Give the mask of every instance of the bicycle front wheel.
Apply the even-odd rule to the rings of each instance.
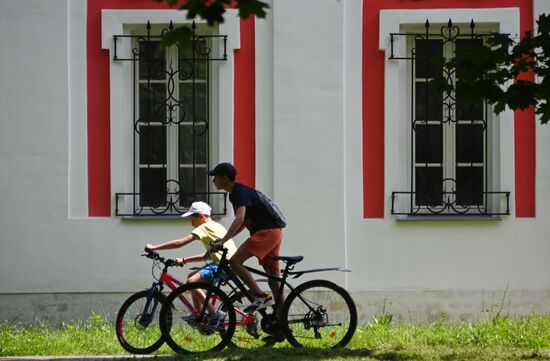
[[[116,320],[115,326],[117,338],[122,347],[127,351],[134,354],[147,354],[156,351],[164,342],[159,325],[159,316],[163,302],[166,296],[161,293],[156,291],[145,290],[132,295],[124,302],[119,311]]]
[[[230,341],[233,335],[236,321],[235,312],[228,297],[222,290],[209,284],[197,282],[185,284],[174,291],[168,296],[162,308],[160,316],[160,326],[163,336],[170,347],[178,353],[217,351],[223,349]]]
[[[295,347],[337,348],[346,346],[351,339],[357,326],[357,311],[354,301],[346,290],[329,281],[321,280],[312,280],[304,283],[295,288],[289,295],[284,304],[282,315],[283,328],[287,336],[287,340]]]

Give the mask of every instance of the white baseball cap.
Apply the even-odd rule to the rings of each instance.
[[[193,214],[203,213],[206,217],[211,215],[211,208],[207,203],[200,201],[196,202],[193,202],[189,208],[189,210],[180,217],[187,217]]]

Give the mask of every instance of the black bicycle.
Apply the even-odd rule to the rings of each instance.
[[[281,283],[279,294],[274,298],[275,304],[268,308],[248,313],[243,311],[252,301],[252,297],[242,282],[231,269],[226,258],[227,250],[225,249],[212,283],[190,283],[178,288],[169,295],[163,304],[159,321],[162,334],[166,341],[173,350],[180,353],[202,351],[219,350],[228,345],[234,345],[245,348],[271,345],[286,339],[295,347],[337,348],[346,346],[353,336],[357,326],[357,313],[354,301],[345,289],[332,282],[325,280],[311,280],[294,287],[288,282],[289,278],[296,279],[305,274],[327,271],[336,271],[349,272],[349,270],[338,268],[328,268],[294,271],[295,265],[303,260],[303,256],[289,257],[280,256],[276,258],[285,264],[281,278],[247,266],[247,269],[253,273]],[[188,308],[183,307],[175,300],[187,294],[200,294],[200,308],[191,316],[203,323],[211,319],[213,312],[226,314],[225,318],[213,327],[210,334],[197,334],[187,322],[189,318]],[[189,348],[196,337],[203,337],[204,347],[200,350]],[[285,287],[291,290],[282,305],[279,304]],[[216,310],[212,310],[212,305],[219,305]],[[210,337],[216,342],[208,342]]]

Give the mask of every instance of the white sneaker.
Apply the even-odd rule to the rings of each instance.
[[[211,316],[208,325],[210,328],[215,329],[221,327],[223,328],[223,322],[226,316],[226,313],[218,310],[215,314]]]
[[[269,295],[265,295],[267,296],[255,296],[251,304],[242,311],[249,313],[264,309],[274,304],[272,297]]]

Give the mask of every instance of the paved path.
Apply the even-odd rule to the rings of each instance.
[[[92,355],[70,356],[22,356],[0,357],[0,361],[23,361],[27,360],[34,361],[81,361],[79,360],[88,361],[102,361],[113,360],[117,361],[130,360],[142,360],[146,361],[151,360],[169,360],[174,358],[178,355],[172,354],[166,354],[164,355]]]

